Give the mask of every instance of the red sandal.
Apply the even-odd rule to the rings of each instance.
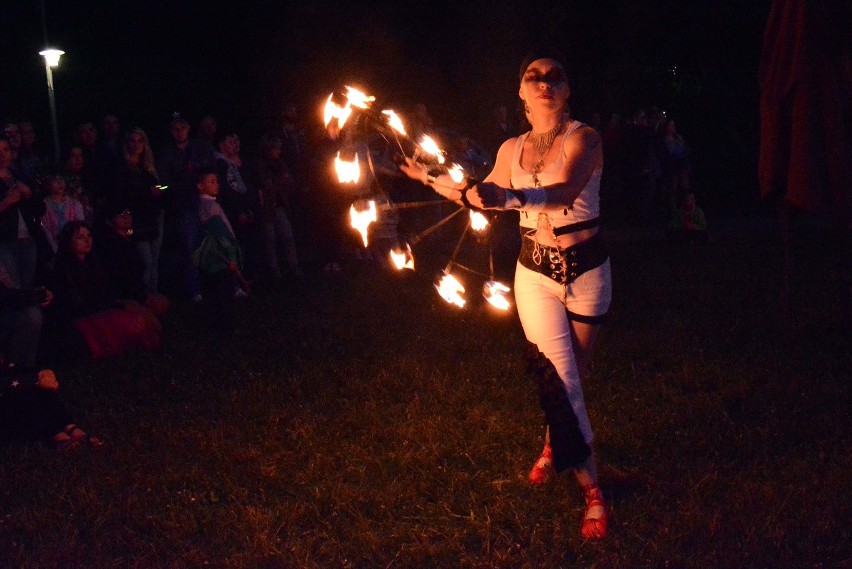
[[[593,484],[583,487],[583,491],[586,504],[581,531],[582,537],[587,540],[604,538],[607,533],[607,507],[604,501],[602,492],[598,484]],[[590,513],[593,508],[599,508],[600,512],[596,517],[591,517]]]
[[[546,442],[544,448],[540,456],[536,461],[531,470],[528,476],[529,483],[536,486],[547,484],[552,481],[556,475],[553,466],[553,459],[552,450],[549,444]]]

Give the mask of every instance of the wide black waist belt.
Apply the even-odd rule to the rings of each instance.
[[[570,284],[582,274],[603,264],[609,257],[606,245],[599,232],[587,240],[576,244],[563,250],[555,247],[542,246],[529,238],[523,238],[518,262],[526,268],[544,275],[563,285]]]

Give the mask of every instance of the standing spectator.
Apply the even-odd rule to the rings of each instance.
[[[205,146],[211,155],[216,151],[215,145],[218,126],[217,121],[212,115],[205,115],[199,122],[198,128],[199,128],[198,142]]]
[[[233,132],[222,132],[218,138],[218,151],[215,155],[217,172],[219,177],[219,201],[227,217],[231,222],[236,237],[246,255],[247,270],[251,276],[257,276],[263,264],[263,257],[266,246],[261,224],[260,196],[247,178],[240,153],[241,145],[239,136]]]
[[[43,321],[42,309],[48,306],[53,298],[52,293],[43,287],[22,289],[16,287],[5,268],[0,264],[0,355],[5,354],[9,360],[24,366],[31,366],[36,362]]]
[[[101,130],[93,157],[92,166],[96,186],[102,193],[100,197],[104,198],[113,187],[114,181],[121,173],[123,162],[123,147],[121,137],[121,128],[119,120],[115,115],[109,114],[104,116],[101,122]]]
[[[216,201],[219,191],[219,179],[215,170],[202,170],[196,174],[196,187],[200,198],[198,214],[205,236],[193,259],[200,273],[203,298],[210,318],[211,330],[215,339],[220,339],[230,334],[234,327],[234,292],[237,288],[242,262],[242,253],[231,224],[222,208]]]
[[[652,222],[650,218],[651,208],[656,192],[656,182],[658,166],[655,151],[654,134],[649,125],[645,111],[640,109],[635,112],[631,123],[626,126],[623,133],[624,171],[625,200],[636,224],[641,225],[648,225]]]
[[[164,225],[164,213],[162,205],[162,187],[159,183],[154,157],[146,133],[138,127],[130,131],[125,139],[119,191],[125,202],[133,213],[133,240],[136,244],[144,264],[143,280],[148,294],[155,295],[158,289],[159,259],[163,239]]]
[[[78,124],[75,131],[75,140],[77,145],[83,150],[84,158],[88,168],[92,167],[97,145],[98,135],[97,130],[93,122],[89,121],[85,121]]]
[[[665,119],[662,123],[659,137],[658,152],[661,173],[660,178],[660,185],[667,200],[667,212],[670,216],[676,212],[678,203],[690,192],[689,150],[683,138],[677,131],[676,122],[672,119]]]
[[[166,143],[157,155],[157,170],[162,185],[169,186],[162,197],[165,210],[165,227],[166,239],[174,242],[175,261],[175,271],[182,276],[181,288],[183,293],[196,304],[201,300],[197,271],[192,262],[192,255],[200,239],[200,229],[197,216],[198,198],[192,179],[195,172],[202,168],[213,167],[213,156],[198,142],[190,139],[190,124],[179,113],[175,113],[169,125],[170,141]]]
[[[94,199],[91,192],[92,182],[90,178],[89,173],[85,167],[84,151],[78,144],[69,148],[63,161],[64,173],[66,180],[66,193],[81,203],[82,205],[86,221],[90,223],[94,222]]]
[[[259,190],[262,203],[262,225],[264,236],[266,266],[274,279],[282,279],[282,274],[279,265],[279,255],[285,259],[288,276],[295,277],[301,276],[298,260],[297,249],[291,222],[295,188],[295,182],[282,156],[282,141],[277,135],[267,134],[261,140],[259,147],[259,156],[255,159],[251,173],[252,184]]]
[[[31,122],[27,121],[20,121],[18,125],[21,137],[21,145],[18,154],[17,161],[22,173],[23,177],[32,181],[37,181],[39,175],[47,164],[47,160],[36,153],[35,145],[36,141],[36,132]]]
[[[13,159],[10,145],[8,139],[0,138],[0,265],[4,266],[8,274],[13,288],[30,288],[35,280],[37,265],[37,238],[41,229],[40,221],[45,212],[45,203],[35,195],[30,187],[13,173],[11,167]]]
[[[303,165],[307,157],[306,153],[307,151],[306,134],[304,128],[300,122],[296,106],[293,104],[287,104],[281,118],[281,129],[280,134],[282,142],[282,156],[287,164],[292,176],[300,183],[303,172]]]

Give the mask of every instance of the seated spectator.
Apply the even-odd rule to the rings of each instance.
[[[18,367],[5,361],[0,356],[0,443],[12,443],[41,442],[49,444],[60,450],[70,450],[86,443],[96,448],[102,446],[102,442],[97,438],[89,436],[76,425],[58,395],[59,384],[53,371],[49,369],[40,369],[32,367]]]
[[[145,262],[135,240],[134,217],[131,211],[119,197],[109,201],[104,211],[105,221],[103,228],[96,235],[96,244],[95,251],[110,280],[114,284],[117,297],[125,301],[131,301],[139,303],[159,317],[165,315],[169,308],[169,302],[163,295],[149,293],[144,281]]]
[[[242,252],[231,225],[221,206],[217,203],[216,198],[219,192],[219,181],[216,173],[212,170],[201,170],[196,177],[196,188],[200,197],[198,215],[205,236],[200,246],[195,252],[193,260],[199,271],[202,296],[210,317],[211,329],[217,339],[227,336],[234,329],[234,298],[244,290],[238,286],[248,287],[240,272],[242,264]]]
[[[34,366],[37,356],[43,321],[42,308],[46,308],[51,302],[54,296],[46,288],[28,289],[20,289],[15,286],[4,267],[0,264],[0,354],[5,354],[9,360],[24,366]]]
[[[697,206],[695,195],[691,192],[686,194],[668,226],[668,236],[671,241],[683,243],[704,242],[708,241],[706,217],[702,209]]]
[[[44,182],[46,197],[44,198],[46,209],[43,219],[43,226],[46,238],[55,254],[57,247],[57,237],[66,224],[71,221],[85,221],[85,216],[83,206],[79,201],[68,195],[66,191],[67,185],[64,177],[57,174],[51,174],[46,177]]]
[[[67,338],[69,342],[82,339],[92,358],[96,360],[117,356],[137,349],[153,349],[159,345],[161,328],[158,319],[140,304],[120,299],[117,289],[105,269],[92,254],[92,232],[88,223],[75,221],[67,224],[59,236],[57,253],[51,278],[51,288],[55,296],[51,312],[62,338]]]
[[[259,147],[260,154],[254,162],[251,172],[252,183],[258,189],[262,203],[262,225],[264,236],[266,267],[273,279],[277,280],[283,277],[279,264],[279,255],[286,261],[286,273],[291,277],[298,277],[302,274],[298,264],[298,255],[291,222],[295,188],[295,182],[282,155],[282,141],[277,135],[269,134],[262,138]]]

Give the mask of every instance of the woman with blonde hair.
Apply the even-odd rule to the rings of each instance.
[[[159,178],[155,166],[155,158],[145,131],[137,127],[127,133],[123,149],[124,165],[119,192],[129,206],[133,216],[133,238],[144,261],[145,267],[143,278],[148,293],[152,295],[157,294],[158,282],[158,262],[163,239],[164,213],[162,202],[162,193],[168,189],[159,184]]]

